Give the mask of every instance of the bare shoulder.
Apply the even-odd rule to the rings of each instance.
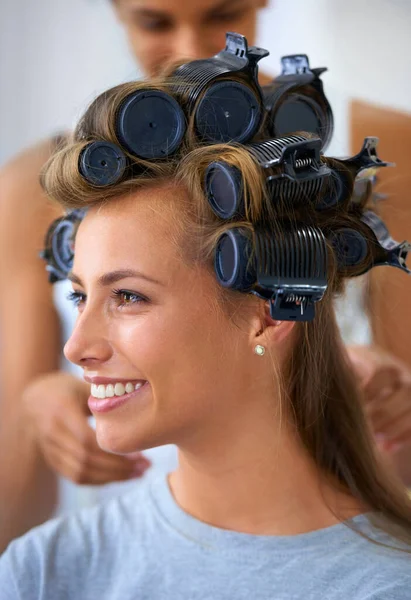
[[[23,151],[14,157],[0,169],[0,243],[4,248],[15,249],[18,255],[26,249],[32,252],[33,247],[37,250],[41,247],[44,235],[51,221],[61,215],[61,208],[47,197],[41,187],[39,179],[41,170],[51,155],[56,145],[56,140],[49,138]]]
[[[0,188],[1,192],[0,211],[4,217],[15,215],[18,209],[24,209],[24,214],[33,216],[37,211],[39,207],[49,210],[52,214],[59,213],[60,209],[49,200],[41,188],[39,179],[41,170],[51,155],[56,146],[56,138],[48,138],[24,150],[14,157],[0,169]]]

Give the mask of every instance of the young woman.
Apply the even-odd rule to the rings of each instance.
[[[0,298],[1,365],[0,442],[0,549],[4,548],[9,540],[51,516],[57,501],[56,472],[79,484],[100,484],[142,475],[149,463],[138,455],[130,458],[109,456],[99,448],[87,420],[90,414],[87,404],[88,390],[82,381],[65,372],[59,371],[60,351],[64,334],[43,263],[38,257],[48,225],[59,213],[59,209],[48,202],[38,183],[39,172],[57,143],[52,139],[24,152],[8,164],[0,173],[0,185],[2,200],[0,204],[0,284],[2,291]],[[258,11],[266,5],[265,0],[198,0],[194,3],[187,0],[114,0],[113,5],[124,26],[137,61],[148,76],[154,76],[166,62],[190,58],[202,58],[216,53],[224,46],[226,30],[239,31],[254,45]],[[410,436],[410,378],[406,369],[378,354],[376,360],[371,356],[364,362],[367,351],[363,349],[357,362],[368,396],[368,414],[375,431],[381,434],[388,430],[390,440],[396,440],[399,429],[404,443]],[[267,83],[271,78],[260,72],[260,83]]]
[[[398,482],[389,480],[376,456],[360,403],[359,393],[335,321],[332,296],[342,285],[331,248],[326,276],[327,290],[311,322],[280,321],[269,309],[268,302],[250,291],[222,287],[216,275],[224,269],[215,254],[224,233],[240,230],[253,245],[248,264],[261,260],[254,237],[262,232],[279,240],[305,223],[325,231],[344,221],[346,208],[328,219],[306,203],[296,212],[279,213],[260,169],[245,146],[221,144],[195,147],[190,139],[175,156],[142,162],[127,153],[130,166],[121,180],[103,188],[89,183],[79,171],[86,146],[95,139],[118,144],[117,113],[131,93],[153,87],[143,83],[120,86],[91,106],[72,140],[51,159],[43,179],[48,192],[67,207],[89,209],[77,231],[74,264],[70,277],[79,316],[64,354],[81,368],[92,391],[87,403],[95,417],[98,443],[107,451],[119,455],[171,443],[179,448],[179,466],[174,472],[105,505],[44,525],[12,543],[0,561],[0,583],[4,600],[68,598],[151,598],[276,598],[377,600],[410,597],[411,506]],[[213,212],[203,187],[207,168],[215,160],[240,170],[245,205],[235,221],[226,222]],[[293,245],[283,246],[287,261]]]

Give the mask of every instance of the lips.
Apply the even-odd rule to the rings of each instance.
[[[115,389],[117,385],[123,387],[117,387],[117,391],[125,390],[127,384],[126,385],[117,381],[114,385],[113,383],[105,385],[101,384],[92,384],[92,393],[88,400],[88,405],[92,413],[104,413],[115,409],[123,405],[129,401],[138,397],[148,386],[148,381],[141,380],[133,384],[132,390],[121,395],[117,394],[110,395],[112,391],[111,388]],[[106,397],[106,391],[109,386],[109,395]],[[100,394],[98,396],[94,396],[94,393]],[[103,387],[103,392],[98,390]],[[132,383],[130,381],[126,383]]]

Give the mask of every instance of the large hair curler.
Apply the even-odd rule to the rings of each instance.
[[[319,138],[307,138],[301,134],[289,137],[269,140],[249,145],[245,147],[264,172],[270,196],[275,204],[281,203],[286,206],[309,202],[317,203],[321,197],[321,192],[324,187],[324,182],[331,176],[331,171],[325,163],[321,161],[320,152],[321,142]],[[242,177],[238,168],[223,161],[215,161],[208,166],[205,173],[205,189],[208,200],[214,212],[222,219],[238,218],[244,216],[245,209]]]
[[[255,47],[248,48],[246,37],[236,33],[226,33],[226,48],[210,59],[191,61],[177,68],[172,77],[174,81],[174,92],[183,106],[189,118],[193,115],[196,133],[201,141],[219,143],[236,141],[243,144],[252,139],[259,129],[263,115],[263,105],[261,89],[258,83],[258,61],[268,55],[268,51]]]
[[[229,230],[222,235],[217,243],[215,254],[215,270],[218,281],[223,287],[254,294],[269,301],[272,319],[300,321],[311,321],[315,314],[315,303],[322,299],[327,288],[327,244],[324,236],[320,229],[308,226],[286,227],[280,232],[256,231],[253,236],[249,231],[238,228]]]
[[[267,114],[266,126],[270,137],[282,137],[296,132],[303,131],[312,133],[321,139],[323,150],[328,144],[333,134],[333,114],[329,103],[324,93],[322,81],[320,77],[327,69],[323,68],[310,69],[308,55],[302,54],[281,57],[282,73],[270,85],[262,87]]]
[[[74,244],[75,234],[79,224],[85,215],[86,211],[77,209],[60,218],[55,220],[50,226],[46,234],[45,241],[45,249],[39,254],[46,262],[46,269],[49,274],[49,281],[52,283],[66,279],[73,265],[74,253]]]
[[[150,160],[165,158],[175,152],[180,146],[186,132],[186,121],[184,113],[180,105],[172,95],[162,90],[154,89],[140,90],[128,95],[122,103],[116,115],[116,133],[119,141],[129,153],[139,158]]]

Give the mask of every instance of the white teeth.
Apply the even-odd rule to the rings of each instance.
[[[108,384],[106,387],[105,396],[108,397],[113,397],[115,394],[114,387],[112,384]]]
[[[116,383],[114,387],[114,391],[116,396],[121,396],[125,394],[125,388],[124,384],[120,383]]]
[[[139,382],[135,385],[129,381],[125,385],[119,381],[118,383],[105,385],[101,384],[100,385],[92,384],[91,387],[91,395],[96,398],[102,399],[106,398],[110,398],[116,396],[121,396],[127,393],[127,394],[139,389],[143,386],[143,382]]]

